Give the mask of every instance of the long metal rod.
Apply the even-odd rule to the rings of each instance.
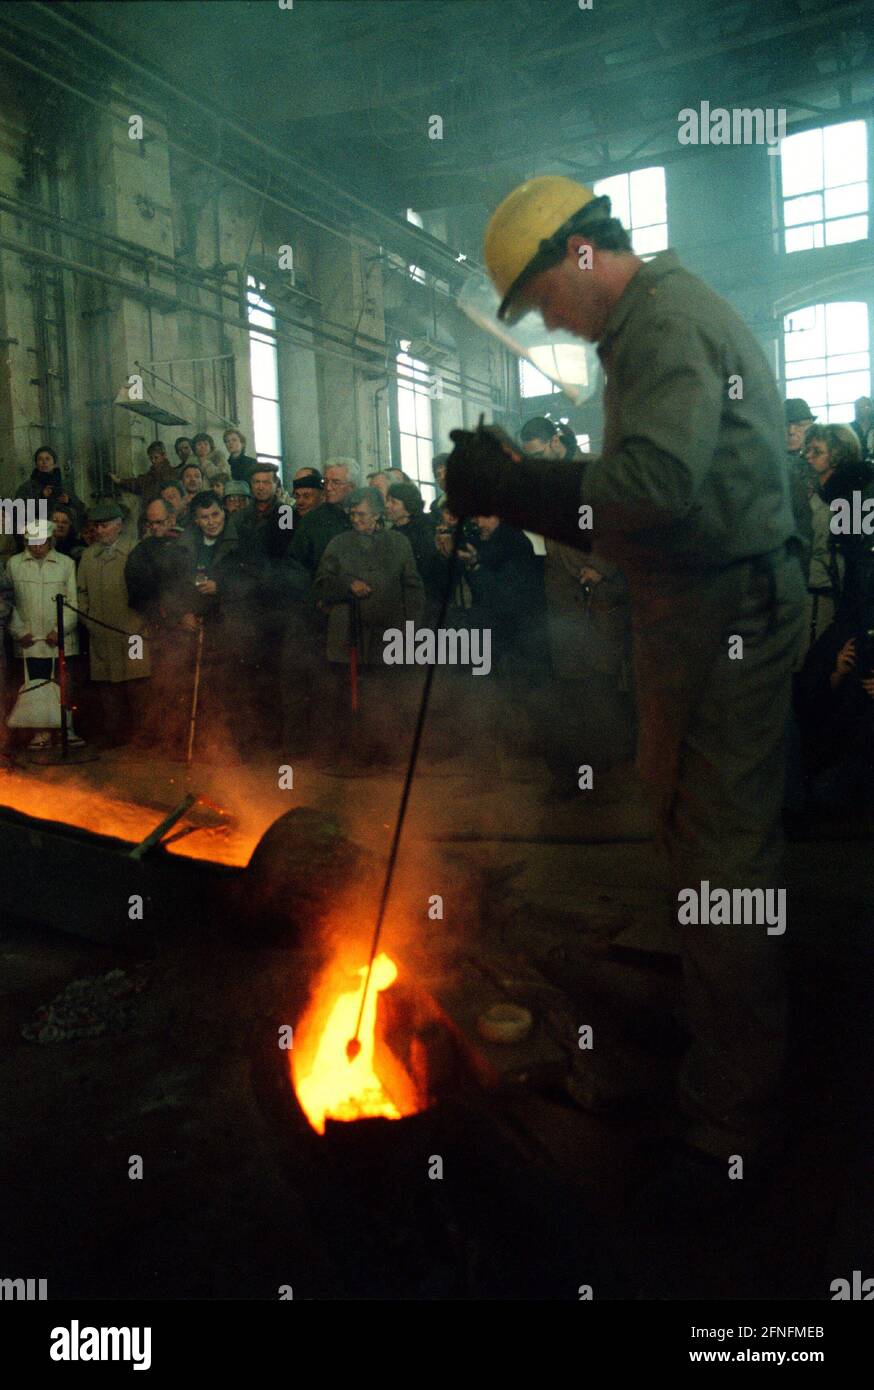
[[[383,885],[354,1034],[347,1044],[346,1052],[348,1060],[352,1062],[361,1050],[359,1034],[375,958],[379,943],[396,864],[398,851],[424,729],[437,662],[432,662],[427,668],[415,729]],[[441,628],[445,622],[455,581],[457,560],[464,518],[458,516],[449,563],[449,573],[435,627]]]
[[[177,807],[170,813],[130,852],[128,857],[132,859],[141,859],[161,842],[164,836],[189,809],[197,799],[195,793],[189,793]]]
[[[62,759],[67,761],[69,753],[69,742],[67,716],[67,678],[64,621],[64,594],[59,592],[56,596],[56,619],[58,654],[58,664],[61,726],[60,730]]]
[[[195,668],[186,757],[186,770],[190,771],[192,761],[199,699],[199,694],[202,660],[204,629],[202,617],[199,621],[197,640]]]

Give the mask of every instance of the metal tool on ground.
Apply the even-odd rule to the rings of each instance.
[[[397,858],[398,850],[427,714],[436,666],[435,662],[427,667],[412,744],[386,870],[358,1013],[354,1035],[346,1045],[346,1058],[352,1063],[361,1051],[359,1034],[374,963],[378,948]],[[456,569],[464,519],[458,516],[449,561],[447,580],[436,622],[437,629],[444,625],[456,579]],[[484,419],[481,415],[478,428],[483,429]]]
[[[159,845],[167,833],[185,814],[197,799],[194,793],[188,793],[181,803],[168,815],[130,852],[129,857],[133,859],[141,859],[148,853]]]

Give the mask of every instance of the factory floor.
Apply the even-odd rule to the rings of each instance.
[[[218,934],[207,950],[184,922],[154,950],[99,946],[28,923],[26,911],[0,925],[0,1092],[5,1117],[2,1163],[5,1202],[0,1235],[5,1277],[47,1277],[50,1298],[275,1299],[289,1285],[295,1298],[416,1299],[576,1298],[585,1283],[601,1298],[823,1299],[831,1280],[871,1266],[874,1183],[870,1168],[870,1016],[872,868],[870,838],[851,824],[815,828],[786,847],[794,1035],[787,1088],[789,1146],[760,1206],[726,1233],[700,1225],[661,1286],[663,1260],[620,1230],[630,1190],[647,1176],[649,1141],[668,1130],[682,996],[658,859],[650,839],[646,800],[630,766],[613,769],[583,799],[555,804],[538,760],[504,755],[485,772],[472,755],[453,760],[427,756],[413,793],[401,876],[410,909],[439,956],[441,935],[485,960],[520,960],[561,992],[570,1015],[608,1037],[631,1100],[606,1119],[587,1112],[555,1085],[520,1085],[496,1101],[461,1100],[387,1154],[349,1143],[350,1173],[283,1115],[266,1095],[261,1063],[276,1019],[299,1017],[313,963],[308,951]],[[303,759],[294,763],[293,789],[282,790],[276,765],[234,768],[231,780],[196,766],[189,784],[228,805],[247,844],[293,804],[335,811],[351,836],[383,862],[401,789],[401,773],[355,778],[331,777]],[[103,1037],[41,1044],[22,1038],[22,1027],[73,979],[102,975],[116,967],[142,982],[130,1028]],[[156,806],[175,804],[180,767],[118,752],[75,770],[77,782]],[[435,1151],[443,1157],[444,1179],[426,1181],[425,1164]],[[429,920],[425,905],[436,894],[445,900],[442,922]],[[50,769],[53,785],[69,774]]]

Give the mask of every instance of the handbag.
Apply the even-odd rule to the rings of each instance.
[[[55,677],[55,662],[53,658],[38,658],[24,661],[26,678],[18,693],[16,702],[7,720],[8,727],[44,729],[61,727],[61,712],[60,689]]]

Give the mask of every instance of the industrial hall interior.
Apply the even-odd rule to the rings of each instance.
[[[173,1307],[234,1301],[583,1301],[628,1312],[623,1329],[670,1305],[817,1304],[874,1298],[871,1066],[874,784],[874,3],[803,0],[199,0],[0,4],[0,901],[0,1294],[2,1298]],[[75,1330],[55,1354],[76,1360]]]

